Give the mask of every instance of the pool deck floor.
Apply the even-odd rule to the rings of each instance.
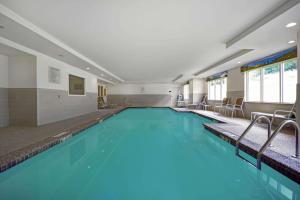
[[[217,112],[207,111],[201,110],[197,110],[182,108],[175,108],[175,110],[180,111],[190,111],[212,118],[219,120],[227,123],[217,123],[210,126],[215,127],[224,131],[235,135],[240,136],[249,125],[251,122],[250,120],[241,118],[235,118],[237,117],[232,118],[221,114]],[[273,142],[270,148],[274,151],[287,156],[291,156],[295,154],[295,134],[293,130],[285,130],[284,132],[280,132]],[[245,138],[261,146],[267,139],[267,129],[265,125],[261,124],[259,125],[255,125],[248,133]],[[272,130],[273,132],[274,128],[273,126]]]
[[[29,158],[53,146],[62,142],[67,138],[74,135],[106,118],[126,109],[126,107],[119,107],[114,109],[103,109],[96,112],[69,119],[37,127],[10,127],[0,128],[0,172],[4,171]],[[179,112],[192,112],[204,116],[218,120],[226,123],[215,123],[207,125],[210,130],[221,133],[235,141],[243,132],[251,122],[250,120],[239,118],[232,118],[210,111],[188,109],[186,108],[172,108]],[[288,158],[286,163],[288,163],[296,172],[299,179],[300,175],[300,159],[296,159],[291,157],[295,152],[295,136],[293,130],[288,130],[279,134],[272,143],[267,152],[276,152],[277,156],[282,155],[284,159]],[[267,128],[263,125],[255,125],[242,142],[257,151],[266,140],[267,138]]]
[[[68,137],[75,135],[81,131],[97,123],[102,120],[119,112],[126,108],[124,107],[120,107],[112,109],[102,109],[96,112],[91,113],[72,118],[66,120],[60,121],[37,127],[19,127],[15,126],[7,127],[0,128],[0,172],[4,171],[25,160],[61,142]]]
[[[272,143],[272,146],[268,147],[262,156],[262,161],[283,174],[300,184],[300,158],[294,158],[295,152],[295,144],[296,140],[295,133],[293,129],[287,129],[283,131],[285,132],[280,132],[275,138]],[[235,146],[236,141],[239,137],[249,125],[251,122],[250,120],[241,118],[232,118],[221,114],[216,112],[183,108],[172,108],[179,112],[191,112],[200,115],[215,119],[224,123],[217,123],[203,124],[211,132]],[[258,124],[252,127],[252,128],[241,142],[241,143],[239,148],[256,158],[257,153],[261,147],[267,139],[267,128],[265,124]],[[272,130],[274,130],[274,126]]]

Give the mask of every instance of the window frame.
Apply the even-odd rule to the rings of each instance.
[[[246,102],[259,103],[264,103],[283,104],[293,104],[293,102],[286,102],[285,103],[283,93],[284,95],[284,86],[283,88],[284,82],[284,71],[285,63],[289,61],[295,61],[296,63],[296,68],[298,71],[298,63],[296,58],[292,58],[281,62],[275,63],[268,65],[255,69],[245,72],[245,77],[244,81],[245,85],[245,96]],[[264,75],[263,71],[265,67],[266,68],[271,66],[273,65],[279,65],[279,87],[278,87],[280,91],[279,92],[279,102],[274,102],[264,101]],[[259,70],[260,72],[260,95],[259,101],[250,101],[249,98],[249,72],[254,70]]]
[[[228,84],[227,77],[223,77],[221,78],[215,79],[207,82],[208,90],[208,100],[213,101],[222,101],[222,99],[227,97],[227,86]],[[216,89],[216,82],[219,81],[220,81],[220,99],[216,99],[217,90]],[[211,91],[211,87],[210,85],[213,81],[214,83],[214,93],[213,97],[215,98],[212,99],[210,98],[211,94],[210,89]],[[227,80],[225,81],[226,85],[225,87],[226,89],[224,97],[223,95],[223,91],[224,93],[222,85],[223,80]]]
[[[86,96],[86,78],[82,77],[72,74],[68,74],[68,96]],[[83,91],[84,89],[83,94],[71,94],[70,91],[70,76],[72,76],[77,77],[83,79],[83,85],[84,83],[83,89]]]

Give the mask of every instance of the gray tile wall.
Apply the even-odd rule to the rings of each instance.
[[[9,109],[9,119],[10,125],[15,126],[37,126],[37,89],[35,88],[10,88],[8,89]]]
[[[37,91],[37,95],[38,103],[37,101],[38,113],[38,125],[41,125],[70,118],[73,117],[97,111],[97,93],[88,93],[84,96],[69,96],[68,91],[48,89],[40,89],[40,87]]]
[[[135,94],[133,95],[109,95],[107,96],[107,100],[109,104],[125,105],[136,106],[148,106],[159,107],[170,106],[171,104],[171,95],[166,94]]]
[[[0,127],[4,127],[9,125],[9,112],[8,95],[8,89],[6,88],[0,88]]]

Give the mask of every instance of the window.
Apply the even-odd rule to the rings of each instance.
[[[226,97],[227,93],[227,78],[225,77],[226,78],[215,79],[217,80],[208,81],[208,99],[211,100],[221,100]]]
[[[246,98],[248,101],[267,102],[275,102],[294,103],[296,99],[296,94],[297,72],[297,66],[296,59],[292,59],[284,62],[274,64],[264,67],[246,72]]]
[[[106,92],[107,94],[107,88],[106,90],[105,86],[98,85],[98,95],[99,97],[103,97],[107,96]]]
[[[291,60],[293,61],[288,61],[284,63],[283,69],[282,84],[283,92],[282,96],[283,102],[289,102],[294,103],[294,102],[296,99],[296,94],[297,76],[297,65],[296,60]]]
[[[69,95],[85,95],[85,89],[84,78],[78,77],[73,75],[69,75]]]
[[[188,100],[189,98],[189,84],[185,84],[187,85],[184,85],[184,100]]]
[[[263,101],[266,102],[280,102],[280,66],[279,64],[275,64],[263,68],[262,70],[263,74],[263,85],[262,83],[263,89]]]
[[[260,101],[260,94],[261,76],[261,71],[260,69],[258,70],[254,70],[247,72],[248,78],[248,98],[246,98],[250,101]]]

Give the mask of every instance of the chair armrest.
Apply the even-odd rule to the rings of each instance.
[[[275,110],[273,114],[275,115],[279,113],[285,114],[289,114],[293,112],[292,111],[282,110]]]
[[[273,117],[276,117],[276,115],[281,114],[288,114],[290,116],[292,114],[294,114],[296,117],[296,113],[292,111],[282,110],[275,110],[273,114]]]

